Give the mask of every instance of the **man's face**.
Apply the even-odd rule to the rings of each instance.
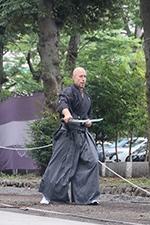
[[[79,89],[83,89],[85,86],[87,76],[86,75],[86,71],[83,69],[78,69],[73,77],[74,81],[76,85]]]

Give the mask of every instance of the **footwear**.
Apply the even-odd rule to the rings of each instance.
[[[99,205],[99,202],[97,200],[93,200],[89,205]]]
[[[49,204],[49,202],[44,195],[42,199],[40,202],[40,204]]]

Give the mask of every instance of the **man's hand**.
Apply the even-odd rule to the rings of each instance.
[[[70,112],[67,108],[66,108],[62,110],[62,114],[64,115],[64,122],[67,123],[71,123],[73,118],[72,117],[72,116]]]
[[[73,118],[71,117],[64,117],[65,124],[66,123],[71,123]]]
[[[93,122],[87,122],[84,124],[88,127],[91,127],[92,123]]]

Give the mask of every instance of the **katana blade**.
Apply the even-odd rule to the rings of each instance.
[[[95,122],[99,122],[103,120],[103,118],[98,118],[100,119],[95,119],[83,120],[73,119],[72,118],[71,123],[80,123],[93,122],[91,123]]]

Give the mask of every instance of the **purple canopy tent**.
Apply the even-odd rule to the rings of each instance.
[[[34,113],[38,111],[38,110],[37,106],[36,108],[37,100],[42,101],[43,101],[44,96],[41,92],[32,96],[13,97],[2,102],[1,101],[0,118],[0,146],[2,146],[10,148],[14,148],[14,150],[12,150],[0,148],[0,169],[1,171],[8,170],[23,169],[28,170],[32,170],[37,169],[37,167],[34,159],[25,156],[26,152],[27,151],[21,150],[17,150],[24,147],[24,139],[30,137],[28,137],[26,129],[28,128],[27,123],[33,122],[36,119],[41,117],[43,116],[40,116],[36,117]]]

